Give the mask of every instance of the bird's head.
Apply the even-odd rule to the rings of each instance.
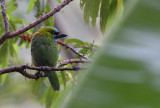
[[[54,41],[57,42],[58,39],[61,38],[68,36],[65,34],[59,33],[59,32],[55,27],[47,26],[43,28],[40,30],[45,31],[51,34]]]

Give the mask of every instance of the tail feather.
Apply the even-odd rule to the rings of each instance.
[[[55,71],[47,71],[46,74],[49,79],[50,82],[53,89],[58,91],[60,88],[60,86],[57,74]]]

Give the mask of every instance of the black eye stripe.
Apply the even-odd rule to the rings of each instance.
[[[55,32],[54,30],[54,34],[57,35],[59,34],[59,32]]]
[[[49,31],[50,33],[54,35],[58,35],[60,33],[56,31]]]

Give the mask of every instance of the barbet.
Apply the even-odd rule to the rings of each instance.
[[[55,66],[57,64],[58,56],[58,52],[57,39],[60,38],[67,36],[68,35],[62,34],[60,34],[58,30],[54,27],[45,27],[40,29],[33,35],[31,47],[31,51],[32,61],[35,66]],[[50,82],[53,89],[55,90],[59,90],[60,88],[60,86],[57,74],[55,71],[45,71],[46,74],[49,79]]]

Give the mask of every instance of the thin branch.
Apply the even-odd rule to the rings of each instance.
[[[82,48],[91,49],[91,46],[80,46],[76,47],[73,48]]]
[[[51,70],[55,71],[59,71],[72,70],[80,70],[84,68],[76,67],[78,66],[70,67],[58,68],[45,66],[37,67],[26,65],[20,65],[18,66],[13,66],[1,69],[0,70],[0,75],[8,73],[17,72],[28,78],[33,79],[37,79],[41,77],[45,77],[47,75],[38,73],[33,74],[27,73],[26,70],[27,69],[41,71],[51,71]]]
[[[9,31],[9,27],[8,20],[6,12],[5,4],[5,0],[1,0],[1,4],[3,17],[5,26],[5,30],[7,34]]]
[[[90,47],[90,49],[87,49],[83,55],[83,56],[90,50],[91,50],[94,44],[94,39],[93,42]]]
[[[91,62],[91,60],[81,59],[69,59],[64,61],[63,61],[59,63],[58,67],[60,67],[66,65],[70,63],[70,64],[73,63],[84,63]]]
[[[66,47],[67,48],[68,48],[76,54],[80,56],[85,59],[89,60],[89,58],[78,52],[76,49],[69,45],[61,42],[59,41],[56,42],[61,45]]]
[[[14,32],[10,32],[12,33],[6,35],[5,33],[0,39],[0,46],[6,39],[11,38],[12,38],[22,33],[23,33],[28,30],[34,27],[43,21],[47,19],[59,11],[65,6],[71,2],[72,1],[74,0],[64,0],[63,3],[62,3],[52,10],[46,14],[35,21],[29,24],[29,25],[22,28],[21,29]],[[0,1],[5,1],[3,0],[2,0]]]

